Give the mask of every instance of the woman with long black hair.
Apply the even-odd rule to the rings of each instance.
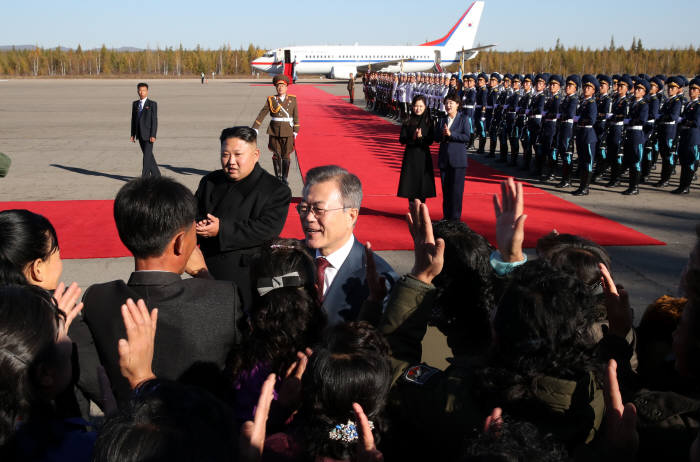
[[[413,112],[406,122],[402,124],[399,142],[406,146],[402,163],[397,196],[407,198],[410,204],[415,198],[424,203],[426,198],[436,196],[433,165],[430,151],[430,147],[434,139],[434,125],[428,113],[426,101],[422,95],[416,95],[412,102]]]

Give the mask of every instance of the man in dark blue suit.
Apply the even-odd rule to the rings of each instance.
[[[381,300],[370,300],[375,294],[371,293],[366,277],[367,267],[367,257],[364,246],[354,237],[353,232],[359,214],[362,197],[362,186],[357,176],[340,167],[331,165],[313,168],[307,172],[302,200],[297,207],[305,237],[305,242],[315,259],[317,271],[317,287],[322,305],[328,316],[329,325],[356,320],[362,306],[366,300],[386,305],[389,293],[398,276],[387,262],[375,254],[374,259],[377,273],[385,282],[387,295]]]
[[[156,139],[158,125],[157,110],[157,103],[148,98],[148,84],[142,82],[137,85],[139,100],[132,102],[131,131],[131,142],[138,140],[143,154],[142,176],[159,176],[161,175],[153,154],[153,145]]]
[[[461,216],[465,176],[468,162],[466,144],[469,140],[469,127],[465,116],[458,112],[460,102],[457,93],[450,93],[445,99],[445,105],[447,112],[447,116],[439,121],[436,130],[436,141],[440,142],[439,150],[438,165],[440,169],[443,195],[443,219],[459,220]]]

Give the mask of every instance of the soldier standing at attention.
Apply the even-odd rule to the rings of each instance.
[[[349,94],[349,98],[350,104],[354,104],[354,91],[355,81],[353,73],[350,73],[349,76],[348,84],[347,85],[347,89]]]
[[[596,105],[598,112],[594,126],[597,139],[596,150],[595,154],[596,164],[591,182],[595,182],[604,173],[607,168],[607,121],[612,115],[612,100],[609,91],[612,81],[610,76],[603,74],[598,74],[596,78],[599,83],[599,90],[596,97]]]
[[[543,157],[541,140],[542,126],[542,121],[546,100],[544,92],[549,76],[544,74],[537,74],[535,78],[535,91],[531,98],[527,113],[528,117],[527,123],[527,127],[529,135],[529,146],[524,153],[524,161],[522,169],[528,171],[530,166],[532,150],[528,148],[534,148],[535,160],[539,175],[541,171],[542,155]]]
[[[657,121],[659,128],[658,137],[659,149],[662,160],[662,164],[661,179],[653,186],[658,187],[663,187],[668,186],[675,164],[675,155],[673,147],[677,132],[677,125],[681,120],[681,113],[684,105],[683,98],[683,81],[677,76],[671,76],[666,81],[667,92],[669,97],[660,108],[660,112]]]
[[[646,101],[645,97],[649,90],[649,82],[643,79],[639,79],[634,86],[634,99],[629,109],[624,146],[624,156],[623,165],[629,168],[629,187],[621,194],[628,195],[636,195],[639,193],[638,188],[641,176],[641,166],[643,154],[645,138],[643,130],[643,126],[647,122],[649,113],[649,106]]]
[[[696,77],[689,84],[689,100],[683,111],[683,119],[678,128],[680,132],[678,148],[679,163],[681,166],[681,173],[679,187],[671,192],[674,194],[688,194],[690,191],[690,186],[693,180],[697,164],[700,159],[700,78]]]
[[[600,82],[592,75],[587,74],[582,77],[581,81],[583,86],[583,99],[578,108],[576,114],[576,147],[578,155],[578,167],[580,179],[580,187],[571,194],[577,196],[589,195],[589,187],[593,173],[593,166],[595,158],[597,137],[594,129],[600,109],[597,106],[595,95],[600,89]]]
[[[555,141],[558,154],[562,161],[562,179],[555,187],[562,188],[569,187],[572,167],[573,147],[572,139],[574,135],[574,121],[578,106],[578,99],[577,92],[581,86],[581,78],[577,75],[571,75],[566,79],[565,94],[560,104],[557,136]],[[556,157],[554,161],[556,165]]]
[[[271,120],[267,130],[269,138],[268,147],[273,154],[272,159],[276,177],[286,184],[289,171],[291,154],[295,149],[295,139],[299,131],[298,109],[295,95],[287,95],[289,79],[286,75],[279,74],[274,76],[273,83],[277,91],[277,95],[268,97],[266,102],[251,127],[257,132],[267,114],[271,114]]]

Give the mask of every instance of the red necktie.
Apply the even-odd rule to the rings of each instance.
[[[319,302],[323,303],[324,295],[325,269],[330,266],[330,262],[324,257],[316,257],[315,261],[317,268],[317,287]]]

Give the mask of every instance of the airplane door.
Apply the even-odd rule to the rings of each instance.
[[[435,67],[438,72],[443,72],[443,71],[440,64],[441,62],[441,51],[439,50],[434,50],[435,57],[434,59],[434,63]]]
[[[293,67],[294,67],[293,61],[291,55],[291,51],[287,49],[288,50],[284,50],[284,68],[283,72],[293,83],[294,79],[294,71]]]

